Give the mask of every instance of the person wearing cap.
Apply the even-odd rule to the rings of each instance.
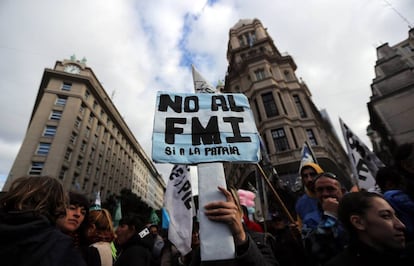
[[[316,196],[318,200],[318,209],[307,214],[303,219],[302,234],[304,240],[305,250],[309,259],[310,265],[322,265],[343,250],[348,241],[348,237],[338,220],[338,210],[339,202],[342,198],[345,192],[345,190],[336,175],[332,173],[327,172],[317,175],[314,179],[314,187]]]
[[[317,198],[314,190],[314,186],[313,179],[319,174],[323,173],[323,169],[317,164],[313,163],[306,163],[300,168],[300,173],[304,191],[304,194],[298,199],[296,203],[295,208],[297,215],[297,220],[300,228],[305,215],[316,210],[317,210],[318,199]]]

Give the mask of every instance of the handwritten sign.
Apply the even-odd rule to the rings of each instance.
[[[152,157],[155,162],[160,163],[189,164],[224,161],[253,162],[258,162],[260,157],[259,148],[259,136],[247,98],[242,94],[204,94],[157,92],[156,110],[154,119]]]

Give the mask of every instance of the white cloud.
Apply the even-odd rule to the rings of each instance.
[[[172,1],[164,0],[148,1],[82,0],[62,1],[42,0],[36,1],[23,0],[19,1],[3,1],[0,6],[0,87],[4,96],[0,98],[0,125],[0,175],[7,175],[25,133],[44,68],[53,68],[55,62],[75,54],[80,58],[85,57],[109,95],[115,90],[114,102],[130,128],[147,153],[151,156],[151,134],[156,90],[193,91],[190,66],[181,65],[183,56],[189,56],[203,75],[212,83],[224,78],[227,67],[226,53],[229,29],[241,18],[258,18],[268,30],[280,52],[290,52],[298,67],[297,76],[304,79],[312,93],[314,102],[321,108],[326,108],[336,129],[339,130],[338,116],[342,118],[360,138],[368,143],[365,133],[369,118],[366,106],[370,95],[370,84],[374,76],[374,66],[376,59],[376,47],[386,41],[392,45],[406,38],[408,34],[407,23],[391,8],[381,1],[373,0],[362,1],[352,0],[306,0],[274,1],[266,0],[246,1],[224,0],[208,5],[206,1]],[[410,0],[389,0],[393,6],[413,22],[414,6]],[[168,164],[158,167],[166,178],[171,168]]]

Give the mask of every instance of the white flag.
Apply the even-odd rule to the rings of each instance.
[[[375,184],[376,184],[375,177],[377,172],[379,168],[385,166],[376,155],[358,138],[342,120],[340,117],[339,120],[344,138],[350,160],[352,164],[353,170],[358,183],[359,188],[365,189],[371,191],[376,191]]]
[[[192,73],[193,77],[194,87],[196,93],[215,93],[216,91],[216,89],[204,79],[204,77],[197,71],[193,65],[192,66]]]
[[[168,231],[168,238],[176,247],[182,255],[185,255],[191,251],[191,244],[193,220],[192,219],[193,214],[192,205],[192,192],[190,178],[190,170],[188,166],[184,165],[175,165],[170,174],[164,199],[164,205],[168,213],[170,220]]]

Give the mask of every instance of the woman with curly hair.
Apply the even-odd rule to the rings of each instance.
[[[58,217],[65,214],[66,204],[66,198],[62,184],[55,178],[44,176],[40,176],[32,177],[26,176],[15,179],[12,184],[8,192],[4,194],[0,201],[0,249],[1,265],[25,266],[38,265],[46,266],[51,265],[85,265],[80,253],[76,250],[70,237],[62,233],[56,226],[56,221]]]

